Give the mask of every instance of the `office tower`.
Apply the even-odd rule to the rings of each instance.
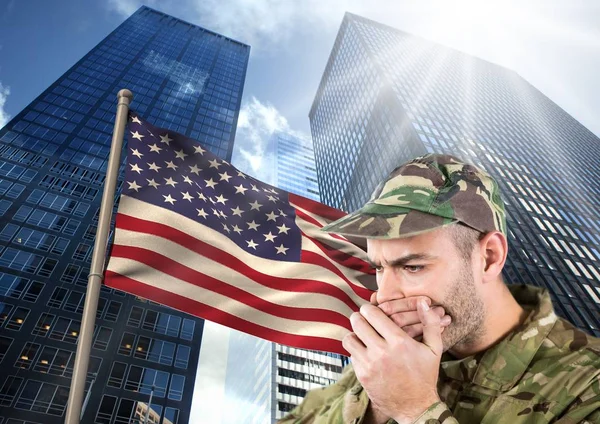
[[[431,152],[453,154],[484,168],[498,180],[507,207],[510,251],[504,274],[508,282],[522,282],[548,288],[552,295],[557,312],[591,334],[600,336],[600,139],[515,72],[502,67],[352,14],[346,13],[309,114],[322,200],[331,206],[350,211],[358,208],[366,201],[378,182],[394,168],[412,157]]]
[[[133,109],[153,123],[198,139],[224,159],[230,160],[250,48],[249,46],[143,6],[127,19],[0,130],[0,296],[0,422],[63,423],[70,384],[86,286],[116,108],[116,92],[125,87],[134,93]],[[149,423],[188,423],[202,333],[203,321],[160,305],[103,287],[98,309],[86,390],[90,395],[82,421],[88,423],[128,423],[144,417],[149,406]]]

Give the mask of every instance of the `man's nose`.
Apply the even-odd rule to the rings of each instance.
[[[377,281],[378,287],[376,300],[378,304],[388,301],[406,297],[402,287],[402,283],[398,277],[394,272],[393,269],[385,269],[377,275]]]

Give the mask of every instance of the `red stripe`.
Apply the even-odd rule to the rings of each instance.
[[[352,283],[342,272],[324,257],[314,252],[310,251],[302,250],[302,257],[315,264],[328,269],[333,272],[345,281],[352,290],[360,297],[365,300],[369,301],[372,291],[365,288]]]
[[[337,263],[345,267],[370,275],[374,275],[374,271],[370,264],[363,260],[355,256],[348,254],[329,245],[319,240],[311,238],[312,242],[316,244],[325,255]],[[307,238],[311,237],[302,232]]]
[[[212,321],[261,338],[285,345],[294,346],[306,349],[327,351],[339,353],[348,356],[340,341],[328,338],[308,336],[299,336],[271,329],[245,320],[205,304],[143,283],[110,271],[106,271],[106,285],[174,308],[192,315]]]
[[[214,278],[183,265],[154,251],[143,248],[119,245],[114,245],[112,256],[132,260],[140,263],[193,285],[203,288],[236,300],[248,306],[278,317],[301,321],[324,322],[335,324],[350,329],[349,318],[339,313],[325,309],[289,307],[270,302],[264,299],[244,291],[224,281]]]
[[[318,215],[329,221],[333,221],[341,218],[347,215],[347,213],[333,208],[316,201],[300,196],[290,193],[289,194],[289,201],[305,209],[311,213]]]
[[[233,269],[256,282],[272,289],[294,292],[311,292],[329,295],[342,301],[353,310],[357,310],[358,306],[342,289],[319,281],[299,278],[295,279],[287,279],[271,276],[260,272],[229,253],[219,249],[207,243],[166,225],[133,217],[118,213],[116,220],[116,227],[147,234],[155,235],[172,241],[200,255],[208,258],[224,266]]]
[[[296,215],[301,218],[305,221],[310,223],[318,227],[319,229],[323,227],[324,226],[315,219],[309,215],[302,211],[298,209],[295,209]],[[337,234],[333,233],[325,233],[323,234],[328,234],[334,238],[338,239],[342,241],[350,243],[347,239]]]

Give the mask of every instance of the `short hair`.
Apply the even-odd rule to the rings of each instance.
[[[472,253],[477,243],[485,234],[459,222],[448,227],[450,235],[455,245],[458,249],[462,257],[466,261],[470,261]]]

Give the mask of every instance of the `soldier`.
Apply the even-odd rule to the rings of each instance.
[[[397,168],[377,188],[368,203],[357,211],[325,227],[324,231],[367,239],[368,256],[376,271],[378,288],[370,302],[350,317],[352,331],[342,341],[352,360],[337,383],[325,388],[309,391],[302,403],[279,423],[351,424],[383,423],[509,423],[600,423],[600,340],[586,334],[555,315],[548,291],[534,286],[504,284],[501,273],[507,254],[505,211],[496,182],[485,172],[451,156],[430,154],[415,159]]]

